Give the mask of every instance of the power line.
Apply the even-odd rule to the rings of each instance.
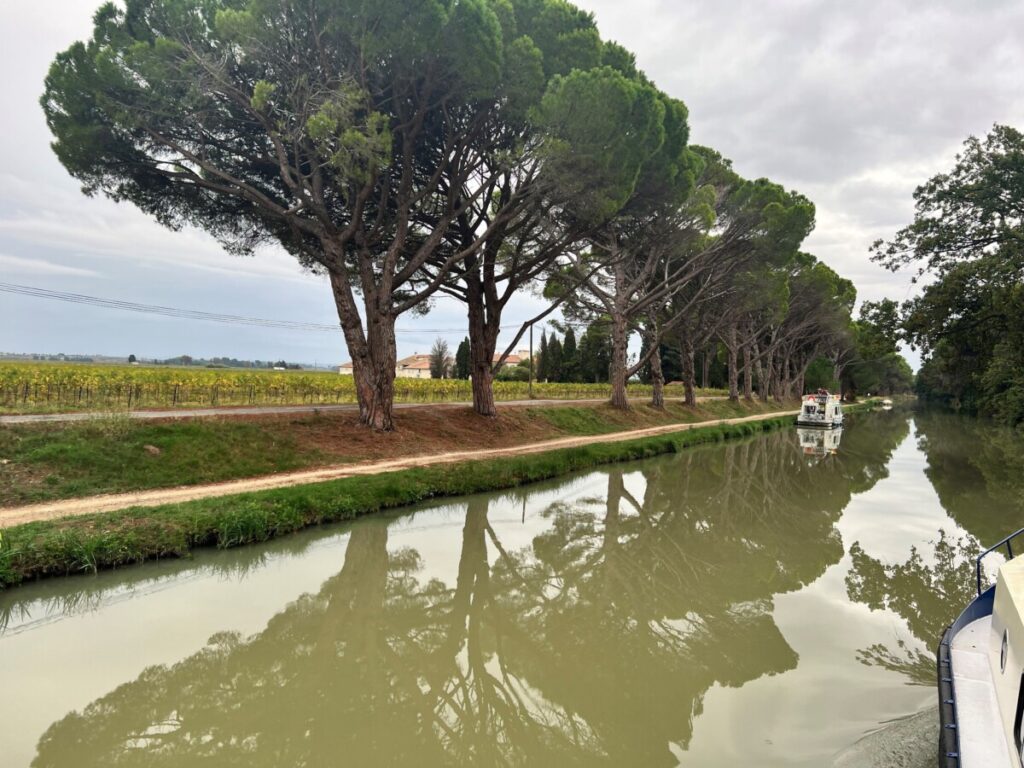
[[[92,296],[23,285],[0,282],[0,292],[59,301],[68,303],[182,319],[207,321],[230,325],[319,332],[338,332],[340,324],[333,325],[314,322],[259,318],[148,304]],[[421,334],[428,333],[466,333],[466,327],[456,328],[430,328],[396,329],[395,333]],[[519,329],[521,324],[500,326],[502,330]],[[564,322],[563,325],[586,326],[581,323]]]
[[[314,331],[337,331],[340,326],[307,322],[256,318],[155,305],[150,305],[113,299],[108,299],[81,294],[64,292],[35,287],[0,282],[0,291],[21,295],[60,301],[68,303],[93,306],[182,319],[203,320],[227,324]]]

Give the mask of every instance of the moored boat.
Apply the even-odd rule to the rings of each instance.
[[[840,396],[831,394],[827,390],[821,389],[815,394],[806,395],[802,401],[800,413],[797,417],[797,425],[803,427],[811,427],[831,429],[842,425],[843,417]]]
[[[976,560],[977,596],[944,633],[937,651],[938,696],[941,726],[938,759],[939,768],[1020,768],[1024,759],[1024,734],[1021,729],[1024,718],[1024,558],[1014,559],[1014,541],[1024,533],[1023,528],[982,553]],[[1000,567],[994,584],[985,583],[983,565],[986,557],[1004,549],[1008,558]]]

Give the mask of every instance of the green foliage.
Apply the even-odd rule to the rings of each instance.
[[[454,378],[462,380],[468,380],[470,376],[470,343],[467,336],[459,345],[456,352],[454,363]]]
[[[560,381],[569,382],[580,381],[579,368],[578,352],[575,332],[572,325],[568,325],[566,330],[561,352],[561,370]]]
[[[904,304],[901,321],[906,339],[926,354],[918,379],[918,392],[924,398],[989,415],[1006,424],[1024,423],[1024,230],[1024,134],[1010,126],[996,125],[984,139],[968,138],[951,171],[937,175],[915,190],[916,215],[912,223],[898,232],[890,243],[879,241],[873,246],[874,258],[893,270],[910,264],[933,278],[918,297]]]
[[[609,367],[611,360],[611,340],[606,326],[594,324],[586,329],[579,343],[577,369],[582,381],[595,383],[608,381]]]
[[[571,202],[574,214],[581,219],[597,224],[620,210],[634,194],[641,176],[641,169],[665,143],[665,102],[653,87],[627,78],[609,66],[593,70],[576,70],[553,79],[536,112],[536,122],[550,137],[545,144],[545,182],[559,198]]]
[[[812,392],[822,388],[832,391],[838,391],[840,384],[835,378],[835,367],[830,359],[819,357],[814,360],[807,369],[805,376],[805,391]]]
[[[850,325],[853,353],[844,367],[842,382],[842,390],[852,396],[860,393],[883,394],[909,393],[914,387],[914,376],[908,362],[897,350],[901,331],[898,305],[892,300],[884,299],[879,302],[865,302],[861,307],[859,319]]]

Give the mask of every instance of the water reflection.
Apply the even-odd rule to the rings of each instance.
[[[353,526],[336,575],[274,616],[265,629],[251,636],[216,634],[205,648],[173,665],[151,667],[137,678],[53,724],[39,742],[35,765],[310,765],[344,763],[359,765],[550,764],[675,765],[671,746],[686,748],[711,686],[737,687],[794,669],[800,660],[774,621],[774,598],[812,583],[845,555],[836,524],[851,496],[884,478],[892,451],[907,434],[907,420],[886,415],[868,430],[849,429],[840,451],[821,462],[808,462],[798,437],[787,431],[600,472],[604,491],[599,496],[545,506],[542,530],[527,546],[514,545],[490,519],[491,497],[475,496],[462,505],[461,547],[454,584],[432,575],[419,548],[389,545],[389,522],[369,519]],[[861,553],[852,598],[908,611],[883,582],[930,583],[916,566],[890,573]]]
[[[974,537],[988,545],[1024,526],[1024,439],[1019,431],[996,427],[987,422],[943,413],[925,412],[916,417],[918,443],[928,460],[927,475],[950,517]]]
[[[911,546],[903,561],[887,562],[867,554],[858,541],[850,546],[852,565],[845,579],[849,598],[875,609],[892,610],[904,619],[916,643],[898,638],[894,643],[876,643],[860,652],[862,662],[905,674],[911,683],[934,685],[934,657],[931,651],[944,629],[975,596],[974,559],[981,550],[1024,525],[1024,441],[1019,433],[980,421],[945,413],[925,411],[915,414],[917,444],[927,462],[926,475],[945,510],[955,523],[956,532],[939,529],[937,538],[924,547]]]
[[[805,456],[817,459],[821,459],[838,453],[842,435],[842,428],[829,429],[797,427],[797,437]]]

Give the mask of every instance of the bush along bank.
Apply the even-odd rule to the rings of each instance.
[[[30,523],[0,531],[0,589],[43,577],[93,572],[158,558],[187,556],[196,547],[226,548],[265,541],[309,526],[342,521],[427,500],[508,488],[606,464],[681,451],[687,447],[753,435],[794,423],[791,414],[731,425],[721,424],[619,443],[601,443],[528,455],[414,469],[177,504]]]

